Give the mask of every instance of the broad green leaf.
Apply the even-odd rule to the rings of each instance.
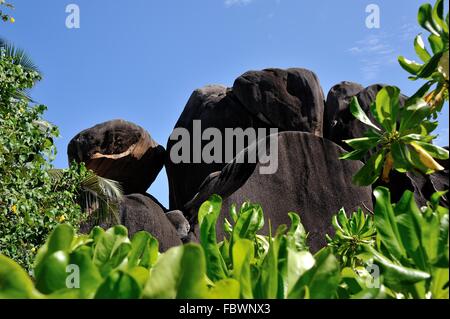
[[[150,299],[172,299],[176,298],[183,299],[190,299],[203,298],[206,293],[206,265],[203,251],[200,245],[188,244],[187,245],[176,247],[170,249],[160,256],[155,266],[151,269],[151,273],[144,289],[143,297]]]
[[[417,54],[423,62],[428,62],[431,58],[431,56],[425,47],[425,44],[421,36],[422,35],[417,35],[414,41],[414,47]]]
[[[434,54],[436,54],[444,50],[445,49],[445,45],[441,37],[431,34],[428,38],[430,45]]]
[[[287,239],[287,244],[289,248],[295,249],[298,251],[308,250],[307,241],[307,234],[304,227],[301,222],[301,220],[298,214],[289,211],[288,215],[291,221],[291,225],[286,235]]]
[[[371,185],[376,181],[377,181],[380,175],[383,168],[384,160],[384,151],[380,151],[375,154],[371,156],[364,166],[357,172],[353,178],[353,183],[359,186],[367,186]]]
[[[210,199],[202,204],[199,210],[200,234],[200,241],[203,248],[208,266],[207,271],[207,275],[211,280],[216,281],[227,277],[227,268],[224,260],[221,254],[217,243],[216,226],[221,210],[222,200],[219,196],[213,195]]]
[[[372,247],[367,245],[363,245],[360,247],[372,255],[374,261],[374,265],[378,265],[381,269],[381,275],[383,276],[384,282],[387,286],[392,288],[401,290],[407,287],[422,281],[430,278],[430,274],[419,270],[406,267],[396,264],[385,257],[377,251]]]
[[[0,254],[0,299],[18,299],[39,298],[40,294],[36,291],[35,291],[33,283],[30,278],[24,270],[16,263],[12,260]]]
[[[376,201],[374,213],[374,219],[379,238],[383,244],[388,250],[389,252],[395,259],[400,260],[406,257],[406,252],[402,244],[400,235],[396,221],[393,207],[391,203],[390,193],[388,189],[383,187],[378,187],[374,190],[374,194]]]
[[[58,251],[64,251],[68,253],[71,251],[73,239],[74,239],[74,230],[70,225],[66,224],[62,224],[57,226],[50,235],[45,244],[40,248],[36,257],[35,264],[35,272],[38,273],[41,266],[40,263],[48,256]]]
[[[144,231],[142,231],[135,234],[134,235],[131,242],[131,250],[128,257],[128,266],[130,270],[132,267],[141,266],[148,269],[156,263],[158,256],[158,250],[159,244],[157,240],[151,235]]]
[[[93,258],[93,262],[100,270],[103,277],[106,277],[111,271],[119,266],[125,259],[130,251],[132,246],[128,238],[128,232],[126,228],[122,226],[114,226],[101,235],[95,247]]]
[[[379,141],[379,137],[362,137],[360,138],[356,138],[348,140],[344,140],[344,142],[356,150],[368,150],[376,146],[377,145]]]
[[[66,269],[66,281],[72,284],[76,284],[70,280],[73,279],[74,281],[79,279],[79,289],[70,289],[75,290],[78,292],[78,298],[89,299],[93,298],[97,289],[102,282],[102,278],[100,273],[96,266],[93,264],[92,257],[92,251],[90,247],[84,246],[70,254],[70,259],[69,264],[76,267]]]
[[[439,29],[436,29],[436,27],[433,22],[432,13],[432,6],[429,4],[424,4],[419,8],[418,19],[419,25],[433,34],[439,36]]]
[[[233,242],[239,239],[245,239],[254,240],[257,232],[264,226],[264,218],[261,206],[257,205],[251,205],[242,208],[237,221],[233,229],[233,234],[232,238]]]
[[[107,276],[99,288],[95,296],[96,299],[136,299],[140,298],[141,294],[141,289],[138,283],[133,277],[125,272],[121,271],[114,271]]]
[[[401,134],[407,130],[413,129],[417,127],[423,120],[431,114],[431,107],[422,99],[417,99],[415,100],[409,100],[407,104],[401,111],[401,115],[400,126],[399,131]]]
[[[422,67],[422,65],[414,61],[409,60],[402,56],[398,56],[398,61],[400,65],[404,70],[413,75],[417,75],[420,71]]]
[[[405,172],[409,171],[413,169],[413,164],[412,166],[408,148],[403,143],[395,142],[391,145],[391,153],[393,157],[394,161],[394,168],[401,172]]]
[[[442,29],[447,36],[448,38],[448,31],[449,33],[448,25],[445,23],[444,18],[444,5],[443,0],[437,0],[433,8],[432,15],[432,17],[434,24],[438,26],[438,28],[442,28]]]
[[[307,271],[311,269],[315,264],[315,260],[311,253],[306,251],[297,251],[291,248],[288,248],[287,280],[287,294],[289,295],[297,282],[302,275]]]
[[[234,279],[228,278],[219,281],[215,283],[214,287],[209,290],[207,294],[208,299],[224,299],[228,300],[233,299],[240,299],[240,285],[238,281]]]
[[[362,109],[357,98],[355,97],[354,96],[350,104],[350,109],[353,116],[360,121],[365,124],[373,128],[378,131],[380,131],[380,129],[374,124],[373,124],[369,118]]]
[[[339,263],[329,249],[324,249],[315,255],[316,262],[314,266],[303,274],[294,286],[289,294],[289,298],[292,299],[305,298],[306,287],[309,289],[309,297],[312,299],[329,299],[334,297],[336,293],[340,280],[340,274]]]
[[[361,160],[367,152],[368,151],[364,149],[362,150],[357,150],[350,152],[345,153],[339,157],[339,159],[344,160]],[[345,140],[344,142],[346,142]]]
[[[418,77],[423,78],[427,78],[431,77],[433,73],[437,71],[438,66],[442,57],[445,52],[441,52],[436,54],[423,66],[418,74]]]
[[[253,297],[251,275],[250,264],[254,256],[254,245],[252,241],[244,239],[238,239],[234,244],[232,248],[233,264],[233,278],[237,280],[240,284],[240,294],[241,298],[246,299],[252,299]]]
[[[386,131],[391,132],[395,131],[396,129],[398,113],[399,113],[399,99],[400,91],[397,87],[387,86],[379,91],[376,97],[376,101],[374,110],[372,110],[373,115]]]
[[[49,294],[57,291],[63,289],[67,288],[66,281],[69,274],[67,271],[67,267],[69,264],[69,254],[63,251],[58,251],[46,256],[41,263],[39,268],[39,272],[35,273],[36,280],[35,284],[37,289],[41,292],[45,294]]]
[[[449,151],[443,148],[436,145],[435,145],[421,141],[415,141],[416,144],[419,145],[428,153],[434,158],[442,160],[446,160],[449,159]]]

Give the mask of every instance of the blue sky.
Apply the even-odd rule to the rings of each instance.
[[[319,77],[325,93],[335,84],[344,80],[358,82],[365,86],[376,83],[386,83],[399,86],[405,94],[412,94],[420,84],[407,80],[407,75],[396,62],[396,57],[401,54],[416,60],[412,45],[414,36],[422,31],[416,26],[417,9],[426,0],[321,0],[172,0],[156,1],[142,0],[122,1],[100,0],[39,0],[9,0],[17,6],[13,13],[17,23],[10,25],[0,24],[0,35],[26,50],[43,72],[44,79],[32,92],[34,99],[48,106],[47,119],[59,126],[62,136],[57,142],[59,153],[55,164],[59,167],[67,167],[66,149],[68,141],[81,130],[110,119],[121,118],[137,123],[147,129],[155,140],[164,145],[193,90],[207,84],[223,84],[231,86],[236,77],[248,70],[272,67],[304,67],[315,71]],[[376,3],[381,9],[381,29],[368,29],[365,24],[367,4]],[[65,7],[71,3],[79,5],[81,12],[81,29],[67,29]],[[164,170],[149,190],[164,204],[168,203],[167,179]],[[439,145],[448,145],[448,106],[441,118]]]

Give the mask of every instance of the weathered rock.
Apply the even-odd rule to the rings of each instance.
[[[81,231],[86,234],[97,224],[103,228],[107,229],[115,225],[120,224],[126,227],[129,233],[129,237],[132,238],[134,234],[140,231],[146,231],[153,235],[159,242],[160,251],[165,251],[170,248],[182,244],[181,238],[179,238],[175,227],[159,205],[148,196],[141,194],[132,194],[124,197],[119,207],[119,213],[118,220],[112,217],[98,224],[95,218],[90,218],[86,223],[81,226]]]
[[[144,129],[132,123],[122,120],[114,120],[99,124],[80,133],[71,140],[68,147],[68,155],[69,161],[84,162],[88,168],[93,170],[97,175],[120,182],[126,194],[139,193],[145,193],[151,184],[156,178],[163,166],[165,154],[164,148],[156,143]]]
[[[333,234],[333,229],[331,223],[332,216],[342,207],[351,212],[359,207],[372,209],[371,188],[353,186],[351,180],[353,175],[362,167],[362,163],[357,161],[342,161],[337,158],[345,151],[332,142],[308,133],[294,132],[284,132],[261,141],[258,143],[267,143],[270,138],[276,138],[278,142],[278,170],[273,174],[261,174],[260,168],[267,166],[259,161],[255,163],[239,163],[237,158],[226,166],[220,173],[211,174],[204,182],[195,198],[186,204],[184,211],[191,223],[191,229],[198,233],[197,214],[199,206],[213,194],[220,194],[224,199],[222,211],[218,225],[223,225],[224,218],[228,216],[230,206],[234,203],[239,205],[248,200],[261,205],[264,211],[266,222],[262,233],[268,234],[268,220],[270,220],[273,229],[282,224],[289,224],[288,212],[293,211],[299,213],[306,229],[309,233],[309,244],[314,251],[325,245],[325,234]],[[222,239],[224,235],[223,229],[218,228],[218,240]],[[243,156],[252,151],[253,145],[238,156]]]
[[[169,182],[169,195],[170,209],[181,209],[194,196],[200,185],[209,174],[219,171],[243,149],[254,141],[245,140],[241,147],[234,143],[232,156],[227,156],[225,132],[226,128],[245,130],[249,128],[257,129],[262,128],[275,128],[279,131],[305,131],[321,136],[324,101],[323,93],[316,75],[312,72],[304,69],[269,69],[261,71],[250,71],[239,77],[235,82],[232,89],[217,85],[205,87],[194,91],[174,128],[186,128],[191,136],[191,145],[196,144],[193,124],[195,120],[201,120],[201,133],[210,128],[216,128],[221,132],[223,146],[221,162],[206,163],[202,160],[198,162],[194,161],[194,154],[199,155],[201,151],[193,151],[190,155],[191,161],[187,163],[176,163],[171,159],[170,152],[178,140],[169,140],[167,146],[166,168]],[[201,141],[202,148],[210,141]],[[257,138],[262,138],[270,133],[268,129],[266,134]]]
[[[327,131],[325,137],[343,147],[344,149],[351,150],[351,148],[345,143],[342,141],[349,139],[361,137],[365,134],[363,133],[370,127],[355,118],[351,113],[350,108],[351,97],[356,96],[361,107],[371,120],[372,122],[376,123],[376,122],[370,111],[370,106],[376,99],[377,93],[386,85],[380,84],[372,85],[362,90],[355,95],[352,93],[358,90],[358,85],[354,83],[347,83],[345,82],[333,87],[328,95],[330,100],[327,103],[327,108],[329,107],[333,116]],[[403,95],[400,95],[400,104],[404,106],[407,97]],[[339,111],[335,112],[332,110],[336,110],[337,106],[339,107]]]
[[[170,210],[181,209],[185,203],[191,199],[195,194],[198,188],[203,181],[210,173],[220,170],[239,152],[235,144],[234,153],[230,159],[225,158],[225,152],[222,152],[222,161],[217,163],[206,163],[202,161],[195,163],[193,157],[192,145],[196,143],[194,134],[193,121],[197,120],[201,121],[201,126],[202,132],[208,128],[216,128],[221,132],[223,137],[226,128],[240,128],[245,129],[253,127],[265,127],[265,124],[255,117],[250,114],[240,103],[236,98],[231,90],[219,85],[209,86],[194,91],[174,128],[184,128],[188,130],[191,137],[191,151],[189,163],[175,163],[171,160],[170,155],[172,148],[178,141],[169,139],[167,147],[166,169],[169,185],[169,194]],[[208,142],[202,141],[201,145],[202,149]],[[224,138],[221,145],[225,145]],[[249,144],[246,142],[245,147]]]
[[[166,213],[167,218],[169,219],[174,226],[177,231],[178,236],[183,242],[187,242],[189,241],[189,237],[190,225],[188,221],[182,212],[178,210],[174,210],[176,211],[170,211]]]
[[[309,70],[297,68],[286,69],[288,70],[274,69],[268,69],[261,71],[250,71],[237,78],[233,86],[233,92],[239,100],[248,110],[266,123],[271,127],[276,127],[283,131],[300,131],[312,133],[318,136],[322,136],[322,123],[324,108],[324,95],[317,76]]]
[[[324,131],[324,137],[334,141],[332,137],[333,127],[337,124],[337,120],[342,112],[348,109],[351,101],[352,97],[356,95],[365,88],[359,84],[351,82],[345,81],[332,87],[327,95],[327,99],[325,104],[324,121],[323,127]]]

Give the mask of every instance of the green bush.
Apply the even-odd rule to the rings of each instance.
[[[60,223],[70,222],[76,229],[87,216],[85,207],[105,209],[108,200],[113,198],[112,204],[122,195],[114,182],[99,178],[86,169],[83,165],[72,164],[68,170],[55,170],[51,164],[57,152],[53,142],[58,135],[58,129],[44,120],[42,116],[46,108],[42,105],[32,105],[26,93],[40,78],[39,74],[31,68],[21,65],[28,61],[23,52],[1,42],[0,49],[0,217],[0,253],[14,259],[29,270],[36,251],[45,241],[50,232]],[[82,207],[78,204],[82,201],[87,203]]]
[[[34,282],[18,265],[8,258],[0,255],[0,298],[158,298],[271,299],[300,298],[310,299],[347,298],[448,298],[448,210],[438,205],[440,193],[435,195],[428,207],[421,210],[417,207],[410,192],[406,193],[397,205],[391,205],[388,189],[379,188],[374,192],[377,199],[374,220],[360,211],[348,219],[342,210],[335,218],[336,235],[330,246],[313,255],[307,249],[307,235],[297,214],[290,213],[291,227],[280,226],[274,236],[262,236],[257,233],[265,225],[261,206],[245,203],[238,212],[234,206],[230,213],[233,223],[225,221],[228,237],[218,244],[216,240],[216,223],[221,210],[221,197],[213,196],[200,207],[199,216],[201,245],[190,244],[173,248],[162,254],[158,253],[158,241],[147,232],[138,232],[130,241],[124,226],[116,226],[106,231],[98,227],[93,229],[90,235],[76,235],[72,227],[63,224],[57,227],[37,255],[34,270]],[[375,267],[380,271],[378,277],[369,270]]]

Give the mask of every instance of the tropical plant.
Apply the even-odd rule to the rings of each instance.
[[[82,165],[72,164],[70,168],[56,174],[51,163],[57,153],[53,141],[58,135],[58,128],[41,118],[46,106],[30,104],[30,100],[17,92],[24,92],[29,89],[41,78],[35,70],[23,66],[28,59],[19,60],[10,54],[6,55],[4,47],[0,51],[0,210],[0,253],[13,258],[26,268],[30,269],[35,252],[45,241],[46,237],[56,225],[67,221],[77,228],[91,211],[100,207],[104,213],[106,207],[114,209],[115,204],[120,198],[120,190],[117,183],[96,177]],[[89,200],[79,205],[82,198]],[[89,204],[89,210],[85,209],[84,203]]]
[[[333,248],[334,253],[339,257],[341,265],[346,267],[349,266],[354,268],[363,265],[357,257],[361,244],[373,245],[376,237],[376,230],[372,216],[367,216],[360,207],[357,212],[348,217],[343,207],[332,219],[332,224],[335,230],[335,235],[333,239],[328,235],[326,235],[328,246]]]
[[[15,262],[4,256],[0,256],[0,298],[222,298],[227,299],[246,298],[331,298],[336,296],[340,275],[339,263],[327,248],[314,255],[306,250],[306,235],[297,214],[290,214],[292,222],[289,231],[285,226],[281,226],[274,237],[257,235],[263,224],[263,214],[260,206],[245,203],[238,212],[234,207],[231,213],[235,222],[229,239],[217,244],[215,237],[217,220],[221,207],[221,197],[214,196],[200,207],[199,215],[201,232],[201,245],[191,244],[172,248],[162,254],[158,254],[158,241],[146,232],[138,232],[130,242],[126,229],[122,226],[116,226],[106,231],[96,226],[89,235],[75,236],[73,228],[68,225],[61,225],[56,228],[36,256],[33,281]]]
[[[418,14],[418,21],[420,26],[430,33],[428,40],[432,53],[426,48],[424,40],[420,34],[414,39],[414,47],[418,57],[422,60],[423,64],[411,61],[401,56],[398,59],[401,66],[412,75],[409,79],[414,80],[423,79],[427,81],[417,92],[413,97],[424,97],[426,102],[431,106],[434,116],[441,110],[445,102],[448,101],[449,75],[449,17],[448,12],[444,20],[444,0],[438,0],[433,7],[431,4],[425,4],[420,7]]]
[[[405,106],[401,108],[399,100],[400,91],[397,87],[386,86],[377,94],[376,101],[372,103],[370,110],[378,125],[374,124],[361,108],[356,97],[353,98],[350,107],[351,113],[360,121],[369,126],[363,137],[344,141],[355,150],[342,155],[340,159],[361,160],[370,150],[374,150],[374,154],[367,160],[365,164],[354,176],[353,181],[356,185],[366,186],[375,183],[381,177],[385,182],[389,182],[389,175],[392,169],[402,172],[417,170],[428,175],[444,168],[433,158],[444,160],[449,158],[449,151],[430,143],[436,137],[429,134],[437,127],[426,120],[432,114],[432,107],[420,98],[408,100]]]
[[[383,290],[386,295],[395,298],[449,298],[449,261],[448,257],[449,247],[448,209],[439,206],[439,198],[444,195],[444,191],[434,194],[426,207],[419,209],[414,199],[414,194],[407,190],[396,205],[391,203],[390,194],[388,188],[378,187],[374,192],[376,200],[373,222],[376,229],[376,236],[372,237],[373,231],[370,231],[370,236],[360,236],[359,240],[352,240],[357,229],[371,228],[367,220],[372,218],[359,212],[349,221],[342,212],[335,218],[334,226],[337,234],[334,239],[328,244],[343,260],[351,261],[351,268],[344,270],[347,274],[360,271],[362,266],[366,267],[375,265],[380,271],[381,279],[380,284],[384,285]],[[349,228],[350,222],[354,220],[353,227]],[[353,280],[358,277],[353,276]]]

